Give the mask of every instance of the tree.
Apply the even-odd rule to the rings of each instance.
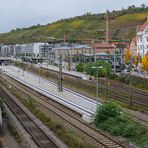
[[[105,77],[105,76],[110,74],[111,70],[111,66],[110,63],[109,63],[105,61],[98,61],[96,62],[87,63],[84,70],[85,70],[86,73],[90,75],[96,76],[96,71],[97,73],[96,69],[92,69],[93,66],[97,67],[102,66],[104,67],[102,69],[98,69],[98,76],[101,77]]]
[[[79,72],[83,72],[84,70],[84,64],[82,63],[80,63],[76,65],[76,70]]]
[[[125,63],[128,64],[131,62],[131,54],[129,49],[127,49],[125,55]]]
[[[139,53],[138,54],[138,55],[134,57],[134,63],[136,66],[137,67],[139,62],[141,62],[141,57]]]
[[[144,4],[142,4],[141,7],[141,8],[145,9],[143,8],[146,8],[146,5]]]
[[[147,71],[148,74],[148,53],[147,53],[142,60],[142,66],[143,70]]]

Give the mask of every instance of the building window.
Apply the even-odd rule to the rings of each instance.
[[[148,46],[147,44],[147,48],[148,50]]]
[[[148,41],[148,36],[147,38],[147,43]]]
[[[142,49],[142,45],[141,44],[140,49]]]

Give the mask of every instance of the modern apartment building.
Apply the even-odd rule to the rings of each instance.
[[[0,48],[0,56],[7,57],[36,57],[40,58],[44,57],[45,58],[49,58],[52,53],[52,47],[47,43],[27,43],[29,44],[25,44],[19,45],[20,44],[12,45],[1,45]]]

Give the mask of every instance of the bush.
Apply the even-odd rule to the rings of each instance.
[[[120,116],[121,112],[121,110],[119,106],[115,103],[113,102],[108,102],[98,107],[96,116],[95,121],[95,125],[97,126],[102,122],[103,122],[108,119],[112,117],[115,117]]]
[[[106,131],[110,133],[115,136],[120,136],[124,137],[130,141],[131,141],[139,146],[143,147],[147,147],[148,145],[148,130],[145,128],[144,128],[138,124],[132,121],[131,117],[126,115],[123,113],[121,113],[121,111],[120,107],[116,104],[112,102],[109,102],[104,104],[99,107],[98,108],[97,114],[95,120],[95,124],[97,128],[101,128]]]

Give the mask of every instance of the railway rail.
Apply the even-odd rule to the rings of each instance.
[[[130,115],[134,118],[133,119],[132,121],[135,122],[141,126],[141,124],[144,128],[148,128],[148,123],[147,119],[145,120],[141,119],[143,118],[138,118],[138,117],[132,114],[131,115],[128,111],[128,115]],[[82,99],[89,99],[87,97],[83,96],[82,96],[79,94],[75,92],[70,89],[64,87],[65,90],[75,94],[76,95],[81,96]],[[42,81],[46,81],[53,84],[53,85],[57,85],[55,82],[47,80],[48,79],[41,78],[39,78],[44,80]],[[127,97],[126,101],[124,97],[126,96],[121,96],[119,97],[125,101],[125,102],[128,101],[129,101]],[[91,88],[89,89],[93,89],[90,91],[93,92],[94,91],[95,94],[95,92],[94,89]],[[115,96],[119,94],[116,94],[116,90],[114,94],[113,95]],[[32,73],[33,76],[34,74],[37,78],[37,75]],[[82,116],[80,114],[77,116]],[[69,108],[66,109],[71,110]],[[79,114],[77,112],[74,113]],[[88,100],[91,101],[91,99]],[[73,112],[72,109],[71,111]],[[126,110],[125,113],[127,112]]]
[[[1,94],[3,97],[5,101],[5,103],[8,107],[13,113],[15,115],[22,125],[32,138],[33,140],[39,148],[47,148],[51,147],[54,148],[58,148],[58,146],[57,146],[55,141],[50,137],[40,128],[38,124],[34,122],[26,112],[22,109],[20,107],[3,89],[1,92]]]
[[[52,112],[57,116],[68,123],[69,124],[76,129],[81,133],[83,134],[93,141],[98,147],[105,148],[126,148],[126,146],[125,146],[119,142],[101,132],[96,130],[95,128],[89,125],[83,121],[74,114],[73,113],[66,110],[54,102],[49,98],[48,98],[42,94],[36,92],[31,90],[31,89],[21,84],[20,83],[13,80],[9,78],[9,81],[7,78],[6,81],[11,85],[17,89],[18,90],[27,95],[32,97],[33,98],[38,98],[37,102],[45,108]]]
[[[108,96],[108,98],[111,98],[122,102],[131,106],[133,105],[141,108],[145,110],[148,110],[148,92],[137,89],[130,86],[125,86],[127,85],[116,82],[112,81],[107,81],[111,84],[109,86],[106,82],[106,80],[101,79],[99,83],[99,90],[100,94],[104,96]],[[96,92],[96,82],[88,80],[83,80],[78,77],[71,76],[67,74],[63,74],[64,79],[63,81],[65,86],[68,84],[72,84],[76,89],[78,88],[82,88],[84,91],[95,94]],[[48,79],[56,81],[58,77],[58,72],[57,72],[53,70],[48,70],[45,68],[41,68],[41,70],[44,70],[44,77],[46,77]],[[28,66],[32,72],[38,74],[39,71],[38,68],[32,65],[32,66],[25,64],[25,66]],[[78,90],[74,90],[82,94],[84,94]],[[22,62],[20,66],[24,66],[24,62],[23,64]],[[85,94],[86,95],[88,96],[89,95]]]

